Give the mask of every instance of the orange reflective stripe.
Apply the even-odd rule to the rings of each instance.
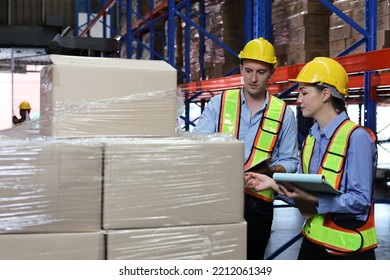
[[[267,202],[273,202],[273,190],[268,189],[270,190],[261,191],[257,192],[252,189],[245,188],[244,191],[246,193],[250,195],[258,198]]]

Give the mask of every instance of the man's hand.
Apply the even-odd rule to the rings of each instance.
[[[267,175],[267,176],[272,177],[274,173],[278,172],[280,173],[284,173],[286,172],[285,168],[281,165],[270,166],[271,161],[272,160],[268,159],[267,160],[263,162],[257,166],[252,168],[251,172],[255,172],[255,173]]]
[[[247,189],[248,188],[254,189],[256,191],[260,191],[269,189],[273,189],[276,192],[282,194],[279,189],[279,184],[276,183],[273,179],[266,175],[252,172],[246,172],[244,176],[245,176],[245,181]]]

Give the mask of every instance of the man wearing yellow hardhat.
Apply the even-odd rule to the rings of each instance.
[[[24,101],[20,103],[19,108],[19,113],[21,117],[19,120],[14,114],[13,119],[13,124],[18,124],[22,123],[27,120],[30,120],[30,116],[29,116],[31,111],[31,107],[29,103],[30,102]]]
[[[374,183],[376,168],[376,138],[371,131],[352,122],[347,116],[344,99],[348,92],[348,77],[346,71],[336,60],[325,57],[317,57],[303,67],[296,79],[289,79],[295,82],[299,82],[299,93],[297,102],[301,109],[303,117],[312,117],[316,121],[309,131],[302,148],[301,156],[300,173],[311,174],[321,174],[330,185],[341,193],[334,195],[306,192],[293,186],[288,189],[264,175],[249,173],[246,179],[246,184],[257,185],[258,189],[273,189],[295,201],[298,206],[305,202],[305,209],[313,209],[309,212],[305,211],[306,222],[302,230],[304,236],[298,258],[304,260],[330,260],[375,259],[375,249],[377,245],[373,206]]]
[[[243,141],[245,145],[245,170],[251,169],[257,172],[271,175],[275,172],[293,172],[297,170],[298,160],[297,127],[294,114],[285,102],[270,94],[267,89],[268,83],[274,73],[277,63],[273,45],[264,38],[257,38],[247,43],[239,55],[240,61],[240,70],[243,81],[243,87],[239,89],[228,90],[210,100],[193,131],[195,133],[212,133],[216,132],[233,134],[235,138]],[[263,259],[270,235],[273,217],[273,204],[274,194],[272,190],[258,192],[246,185],[245,190],[245,211],[244,215],[247,222],[247,259]]]

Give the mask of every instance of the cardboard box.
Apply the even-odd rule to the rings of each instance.
[[[77,141],[37,140],[14,140],[0,141],[0,233],[31,233],[76,232],[93,232],[101,229],[102,158],[102,144]]]
[[[329,35],[329,27],[327,26],[316,25],[310,24],[312,25],[307,25],[303,27],[300,27],[290,31],[291,34],[294,34],[294,36],[290,37],[290,44],[299,45],[306,45],[308,44],[323,48],[328,48],[329,38],[328,33]]]
[[[332,57],[336,57],[339,53],[343,52],[346,48],[346,41],[345,39],[341,39],[341,40],[334,41],[329,43],[329,56]]]
[[[175,136],[178,97],[177,92],[176,70],[165,61],[90,57],[83,57],[51,55],[52,64],[43,68],[41,72],[41,112],[40,131],[42,135],[58,137],[113,136]]]
[[[331,14],[331,13],[330,9],[329,9],[318,0],[317,1],[303,0],[305,1],[300,0],[298,1],[285,1],[284,4],[287,5],[286,8],[286,12],[290,15],[296,14],[299,13],[303,13],[315,15],[327,15]]]
[[[110,260],[207,260],[223,260],[227,259],[246,260],[246,229],[247,223],[244,221],[240,223],[211,225],[188,226],[165,228],[144,229],[108,231],[107,236],[107,259]]]
[[[390,14],[390,1],[388,0],[384,0],[382,1],[377,1],[377,18],[382,17]]]
[[[323,56],[329,56],[329,49],[308,49],[310,50],[306,50],[297,52],[289,53],[287,56],[287,61],[288,65],[290,65],[308,62],[316,57]]]
[[[352,37],[352,28],[351,26],[347,24],[343,24],[343,25],[334,26],[329,28],[329,40],[330,42],[337,41],[344,39],[347,39]]]
[[[342,11],[348,10],[351,9],[357,9],[362,7],[365,5],[364,0],[335,0],[333,3],[334,7],[335,6]]]
[[[0,245],[2,249],[0,252],[0,259],[3,260],[104,260],[104,235],[100,232],[94,232],[92,233],[69,233],[47,234],[0,234]]]
[[[377,32],[381,31],[382,30],[389,30],[390,28],[390,17],[389,15],[385,15],[387,16],[379,17],[377,19]]]
[[[104,229],[121,229],[170,226],[227,223],[243,221],[243,202],[244,198],[243,183],[244,150],[242,142],[234,139],[220,140],[218,135],[216,139],[194,134],[194,138],[124,139],[110,139],[106,141],[104,165],[104,190],[103,225]]]
[[[292,15],[287,18],[289,29],[293,29],[306,26],[311,25],[318,27],[320,26],[326,28],[324,27],[328,28],[329,26],[329,15],[313,14],[306,14],[298,13]]]

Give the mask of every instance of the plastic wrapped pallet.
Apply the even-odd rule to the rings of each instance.
[[[108,229],[120,229],[174,226],[231,223],[243,221],[243,168],[244,164],[243,143],[228,136],[213,135],[202,137],[205,135],[193,135],[187,137],[149,138],[127,138],[109,139],[105,140],[104,161],[104,187],[103,228]]]
[[[0,144],[0,234],[23,233],[94,232],[101,230],[102,155],[102,145],[94,141],[76,140],[31,139],[27,140],[2,138]]]
[[[188,226],[165,228],[136,229],[132,230],[116,230],[108,231],[107,236],[107,259],[113,260],[203,260],[246,259],[246,222],[238,223],[210,225]]]
[[[52,64],[42,69],[41,76],[40,133],[45,136],[64,137],[134,136],[175,136],[176,132],[177,106],[178,101],[177,86],[177,74],[175,69],[164,61],[150,60],[138,60],[114,58],[84,57],[50,55]]]
[[[0,234],[0,245],[2,249],[0,252],[0,259],[3,260],[104,260],[104,234],[101,232],[92,232],[90,233],[58,233],[36,234]]]

